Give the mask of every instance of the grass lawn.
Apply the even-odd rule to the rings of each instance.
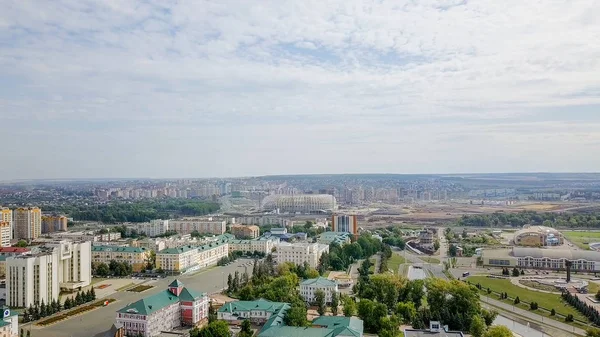
[[[387,261],[388,268],[392,270],[394,274],[398,274],[400,265],[406,263],[404,257],[398,254],[394,253],[391,258]]]
[[[150,285],[138,285],[131,289],[128,289],[128,291],[133,292],[142,292],[152,288],[154,287]]]
[[[548,309],[548,310],[555,309],[557,313],[563,315],[572,314],[575,318],[583,321],[587,321],[587,318],[585,317],[574,308],[562,301],[560,295],[544,293],[536,291],[529,290],[512,284],[509,280],[489,278],[484,276],[472,276],[467,278],[467,280],[474,284],[480,283],[484,292],[489,288],[493,291],[498,292],[506,292],[510,298],[519,297],[521,301],[530,302],[537,302],[539,306]],[[513,300],[504,300],[504,302],[512,304]],[[498,295],[492,294],[492,298],[498,299]],[[530,309],[527,305],[523,304],[524,309]],[[541,314],[544,311],[538,310],[536,312]]]
[[[595,242],[600,242],[600,232],[578,231],[564,231],[563,234],[568,240],[582,249],[590,250],[588,244]]]
[[[600,290],[600,285],[597,283],[593,281],[588,280],[589,285],[588,286],[588,293],[594,295]]]
[[[135,283],[132,282],[132,283],[127,284],[117,289],[116,290],[116,291],[120,291],[128,289],[128,288],[133,286]]]
[[[419,256],[420,259],[428,263],[435,264],[440,264],[440,260],[436,258],[427,256],[425,257],[423,257]]]

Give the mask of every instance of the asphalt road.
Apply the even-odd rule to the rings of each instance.
[[[99,308],[47,327],[41,327],[25,325],[21,326],[27,330],[31,327],[31,335],[36,336],[59,337],[100,337],[109,329],[115,321],[116,311],[125,306],[140,299],[157,293],[166,289],[168,285],[176,278],[185,284],[185,286],[197,291],[212,293],[218,292],[226,285],[228,273],[233,274],[237,269],[242,274],[246,268],[238,266],[253,260],[241,259],[228,266],[211,268],[192,275],[187,275],[176,277],[170,277],[151,283],[155,287],[142,293],[138,293],[123,291],[117,292],[107,297],[118,300],[106,307]],[[252,263],[247,268],[248,273],[252,274]]]

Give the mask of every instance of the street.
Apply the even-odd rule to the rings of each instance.
[[[114,293],[108,297],[118,300],[106,307],[102,307],[46,327],[42,327],[27,325],[22,325],[19,327],[27,330],[31,329],[32,336],[70,337],[100,337],[108,330],[115,321],[116,311],[125,306],[140,299],[157,293],[165,290],[170,282],[176,278],[183,282],[185,286],[197,291],[212,293],[218,292],[226,285],[228,273],[233,273],[237,270],[241,273],[245,272],[245,267],[239,267],[239,265],[253,261],[248,259],[239,259],[230,265],[222,267],[215,267],[201,271],[193,275],[185,275],[177,277],[167,277],[151,284],[155,287],[142,293],[122,291]],[[247,268],[248,274],[252,274],[252,263]]]

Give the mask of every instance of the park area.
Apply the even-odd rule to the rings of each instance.
[[[398,274],[400,265],[406,263],[404,257],[398,254],[394,253],[387,263],[389,269],[392,270],[394,274]]]
[[[496,293],[500,293],[504,292],[508,294],[509,299],[501,300],[512,305],[515,297],[519,297],[521,303],[519,307],[529,310],[529,305],[524,303],[537,302],[540,309],[555,310],[558,315],[565,316],[571,313],[575,319],[587,322],[587,318],[585,317],[574,308],[563,301],[560,295],[541,292],[531,290],[514,285],[508,279],[492,278],[484,276],[471,276],[466,279],[473,285],[481,284],[481,289],[483,294],[487,294],[488,287],[492,291],[492,295],[487,295],[495,299],[500,300]],[[537,313],[549,317],[548,313],[538,310]],[[559,317],[553,317],[559,321]]]
[[[570,241],[577,246],[582,249],[589,250],[589,243],[600,242],[600,232],[580,231],[562,231],[563,235]]]

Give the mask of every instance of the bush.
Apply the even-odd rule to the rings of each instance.
[[[550,316],[555,316],[556,314],[556,312],[554,308],[552,308],[550,314]]]
[[[574,320],[574,318],[572,314],[568,314],[565,318],[565,321],[568,322],[573,322]]]
[[[537,302],[531,302],[530,305],[530,310],[536,310],[538,309],[538,305]]]
[[[520,303],[520,298],[517,296],[514,300],[514,304],[516,305]]]

